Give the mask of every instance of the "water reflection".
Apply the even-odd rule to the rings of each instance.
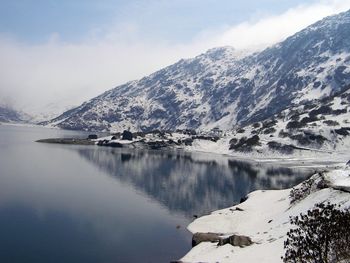
[[[195,153],[171,152],[134,151],[99,147],[40,144],[33,141],[43,138],[87,136],[86,134],[66,131],[19,127],[0,126],[0,262],[124,262],[168,262],[184,255],[190,247],[190,236],[185,229],[192,219],[193,214],[201,215],[216,209],[231,205],[252,190],[260,188],[275,189],[294,185],[303,178],[304,172],[273,166],[259,165],[240,162],[221,156]]]
[[[213,210],[226,207],[231,205],[250,192],[257,189],[279,189],[291,187],[302,181],[308,173],[304,170],[237,161],[224,156],[195,153],[130,150],[107,148],[75,148],[79,155],[120,181],[129,185],[167,207],[172,212],[180,212],[191,218],[194,214],[199,215],[206,214]]]
[[[38,144],[33,141],[42,138],[84,135],[65,131],[21,127],[0,126],[0,262],[20,263],[25,262],[45,263],[72,262],[169,262],[183,256],[190,247],[190,236],[184,228],[190,221],[182,215],[172,215],[157,202],[150,202],[148,198],[111,176],[76,152],[77,148],[61,145]],[[181,225],[180,230],[175,227]],[[124,156],[124,161],[129,158]]]

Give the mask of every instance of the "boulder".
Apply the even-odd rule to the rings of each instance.
[[[241,235],[233,235],[227,238],[223,238],[219,240],[219,244],[217,245],[221,246],[227,244],[231,244],[232,246],[236,246],[243,247],[252,245],[253,243],[250,237],[245,236]]]
[[[219,242],[221,239],[220,235],[215,233],[195,233],[192,238],[192,247],[193,247],[197,245],[202,242]]]

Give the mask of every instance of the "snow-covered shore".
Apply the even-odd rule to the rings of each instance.
[[[241,248],[227,244],[219,247],[217,243],[203,242],[196,246],[186,255],[181,260],[181,262],[252,262],[267,263],[282,262],[281,258],[284,254],[283,244],[286,238],[286,234],[291,227],[289,220],[291,216],[295,216],[305,212],[314,207],[315,203],[329,202],[341,205],[342,208],[350,208],[350,167],[342,166],[334,170],[328,171],[314,175],[311,179],[311,184],[305,190],[306,185],[304,182],[293,189],[298,189],[308,194],[301,200],[291,203],[290,195],[291,189],[282,190],[256,191],[251,193],[246,201],[236,206],[213,212],[212,214],[199,218],[188,226],[188,230],[193,233],[219,233],[224,236],[229,236],[233,234],[248,236],[253,240],[253,245]]]

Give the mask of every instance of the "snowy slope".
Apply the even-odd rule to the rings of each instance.
[[[9,123],[15,123],[22,122],[26,121],[29,117],[25,114],[21,112],[15,110],[9,107],[0,105],[0,122]]]
[[[219,246],[215,243],[203,242],[192,249],[180,262],[245,262],[252,263],[256,262],[265,263],[283,262],[281,258],[284,254],[283,244],[286,239],[286,234],[291,227],[290,220],[290,216],[296,216],[301,213],[305,214],[308,210],[313,208],[316,203],[325,203],[329,202],[339,205],[341,209],[349,209],[350,205],[349,182],[350,184],[350,172],[348,168],[340,169],[316,175],[311,178],[311,183],[307,190],[310,194],[305,194],[304,198],[299,201],[292,203],[290,197],[291,189],[272,191],[256,191],[250,194],[248,200],[243,203],[233,207],[213,212],[212,214],[199,218],[187,227],[193,233],[219,233],[227,236],[233,234],[250,236],[255,244],[243,248],[227,244],[223,246]],[[321,181],[325,182],[327,187],[322,188],[318,186]],[[303,183],[294,188],[297,189],[306,189]],[[239,206],[239,210],[235,209]]]
[[[192,59],[182,60],[149,76],[137,81],[133,81],[112,89],[72,110],[66,112],[57,118],[52,120],[49,124],[68,129],[103,130],[120,131],[124,129],[139,130],[191,128],[211,128],[217,126],[223,129],[229,129],[237,125],[242,125],[266,119],[290,106],[314,99],[331,95],[350,83],[350,11],[323,19],[280,43],[259,53],[249,54],[238,54],[233,48],[227,47],[213,49]]]
[[[321,100],[314,100],[307,103],[292,107],[262,122],[257,122],[235,130],[230,137],[230,149],[234,152],[238,152],[252,154],[258,154],[277,157],[283,155],[300,154],[300,156],[330,154],[337,152],[338,154],[342,152],[347,153],[350,146],[350,86],[331,96]]]

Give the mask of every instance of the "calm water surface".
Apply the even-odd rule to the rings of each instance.
[[[222,156],[195,153],[128,150],[89,146],[58,145],[34,143],[37,139],[57,137],[86,137],[87,133],[46,129],[0,125],[0,262],[8,263],[73,262],[94,262],[98,263],[121,262],[167,262],[180,258],[190,249],[191,234],[186,231],[186,227],[193,219],[193,215],[202,215],[214,210],[230,206],[251,191],[257,189],[278,189],[293,186],[305,178],[309,172],[281,167],[244,163]]]

